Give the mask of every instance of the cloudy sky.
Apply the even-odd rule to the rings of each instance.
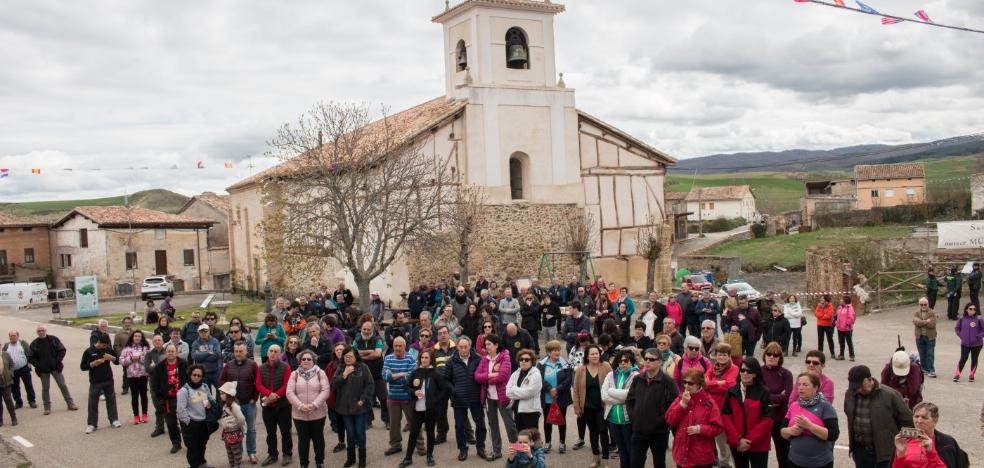
[[[0,180],[0,202],[109,196],[151,188],[165,188],[186,194],[219,190],[250,174],[249,156],[256,172],[271,165],[265,144],[279,125],[294,119],[318,99],[384,104],[396,111],[443,94],[442,29],[429,18],[443,9],[443,0],[290,1],[228,0],[166,2],[18,0],[0,22],[0,168],[9,168],[12,176]],[[877,18],[789,0],[720,1],[571,0],[556,21],[557,61],[568,86],[575,88],[578,106],[681,158],[724,152],[801,148],[820,149],[866,143],[908,143],[984,131],[984,36],[910,24],[882,26]],[[984,2],[977,0],[869,0],[871,6],[904,17],[924,8],[936,22],[984,28]],[[40,177],[29,174],[33,167],[43,168]],[[206,169],[192,169],[201,160]]]

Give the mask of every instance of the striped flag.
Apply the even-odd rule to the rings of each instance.
[[[884,25],[890,25],[900,23],[906,20],[904,20],[896,18],[884,17],[881,18],[881,23]]]
[[[233,167],[233,163],[231,162],[225,162],[224,165],[224,167],[228,169],[232,169]]]
[[[876,10],[869,6],[859,0],[855,0],[859,7],[861,11],[871,14],[879,14]]]
[[[5,178],[9,177],[9,169],[5,168],[0,168],[0,178]]]
[[[39,168],[32,168],[31,172],[33,173],[31,174],[40,175],[41,173],[41,169]]]
[[[927,13],[923,10],[919,10],[913,14],[921,20],[928,23],[933,23],[933,21],[929,18]]]

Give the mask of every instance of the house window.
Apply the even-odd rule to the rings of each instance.
[[[518,155],[515,155],[509,159],[509,175],[511,194],[511,199],[516,200],[524,199],[524,186],[525,182],[524,171],[524,164]]]
[[[879,197],[879,191],[877,190],[871,190],[871,192],[870,193],[872,198],[876,198]]]
[[[908,198],[912,198],[915,197],[916,193],[915,189],[909,188],[910,189],[906,189],[906,195]]]
[[[183,249],[184,266],[193,266],[195,263],[195,257],[193,249]]]
[[[134,270],[138,268],[137,257],[137,252],[125,252],[125,258],[126,270]]]
[[[164,229],[156,229],[154,230],[155,234],[155,239],[158,240],[165,240],[166,238],[166,230]]]
[[[59,255],[60,259],[60,264],[61,268],[68,268],[72,266],[72,261],[71,254],[61,254]]]
[[[27,264],[31,264],[35,263],[35,256],[34,249],[32,248],[25,248],[24,251],[24,263]]]
[[[25,227],[24,229],[23,227],[23,232],[30,232],[34,229],[31,227]]]
[[[709,209],[712,210],[714,209],[714,202],[709,202]]]
[[[80,248],[87,248],[88,246],[88,235],[87,229],[80,229],[79,232],[79,244]]]
[[[506,64],[508,68],[515,69],[529,69],[529,51],[526,33],[520,28],[516,27],[512,27],[507,31],[505,36],[506,46]]]
[[[885,194],[886,197],[894,197],[894,189],[886,189]]]

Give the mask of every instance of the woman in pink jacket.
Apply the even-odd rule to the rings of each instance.
[[[316,468],[324,468],[325,443],[324,426],[328,411],[326,402],[330,392],[330,381],[324,371],[315,365],[318,356],[310,350],[305,350],[298,354],[299,367],[292,373],[287,385],[286,396],[292,407],[292,415],[298,437],[298,449],[300,465],[306,467],[309,463],[309,447],[313,441]]]
[[[506,385],[510,378],[512,372],[509,352],[501,349],[501,338],[497,335],[486,335],[484,342],[486,354],[480,361],[474,376],[477,383],[481,386],[480,395],[480,402],[485,407],[487,420],[492,441],[492,454],[488,457],[488,461],[492,461],[502,458],[502,444],[498,421],[501,416],[510,443],[515,443],[518,436],[510,405],[510,400],[506,395]]]
[[[855,355],[852,336],[853,334],[853,327],[856,319],[856,315],[849,295],[843,295],[835,313],[835,324],[838,334],[838,339],[840,350],[840,354],[835,358],[838,360],[844,360],[845,340],[849,351],[850,361],[855,361]]]

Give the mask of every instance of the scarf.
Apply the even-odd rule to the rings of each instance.
[[[196,384],[193,382],[191,378],[189,378],[186,384],[191,388],[195,390],[199,389],[202,385],[204,383],[204,379],[203,379]]]
[[[668,348],[667,350],[661,353],[660,354],[660,361],[664,363],[670,361],[673,354]]]
[[[303,378],[307,381],[311,380],[317,376],[318,369],[317,366],[312,366],[311,368],[306,370],[302,367],[300,367],[295,371]]]
[[[814,396],[805,400],[799,396],[798,401],[799,406],[803,408],[808,408],[817,405],[820,401],[824,401],[824,398],[821,392],[818,391]]]

